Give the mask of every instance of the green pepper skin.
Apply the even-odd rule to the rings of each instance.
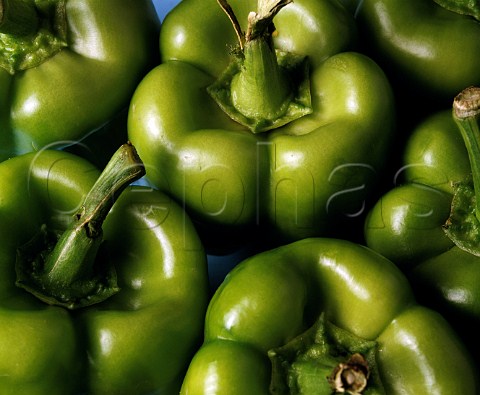
[[[92,164],[73,155],[60,151],[44,151],[15,157],[0,164],[0,229],[2,236],[0,251],[0,393],[33,395],[126,394],[178,393],[185,370],[201,338],[208,295],[206,256],[197,234],[183,210],[164,194],[141,186],[129,187],[116,201],[103,226],[106,258],[115,263],[120,291],[102,303],[71,312],[61,307],[48,306],[16,285],[15,260],[17,248],[31,238],[43,223],[63,229],[97,178],[99,173]]]
[[[445,9],[432,0],[362,0],[357,11],[357,19],[362,40],[365,45],[365,50],[377,61],[391,79],[395,87],[406,91],[407,100],[417,96],[425,97],[448,106],[453,97],[464,88],[480,83],[480,39],[480,22],[471,17],[461,15]]]
[[[450,208],[453,197],[453,184],[465,180],[471,172],[468,154],[458,128],[455,124],[450,111],[444,111],[429,117],[414,130],[407,143],[404,154],[403,183],[386,192],[374,206],[366,218],[365,227],[365,237],[367,245],[398,264],[409,276],[419,299],[450,317],[457,327],[468,336],[471,325],[477,325],[480,321],[480,258],[462,250],[453,243],[444,232],[443,227],[450,215]],[[476,343],[477,339],[470,339]]]
[[[151,71],[141,82],[132,99],[128,121],[129,136],[146,165],[148,179],[157,187],[170,193],[183,203],[194,220],[211,231],[264,226],[275,239],[290,240],[331,232],[334,222],[349,221],[360,214],[365,199],[374,184],[391,138],[394,114],[391,88],[383,73],[375,63],[362,54],[344,51],[351,48],[356,37],[354,20],[344,7],[334,1],[298,0],[282,9],[274,20],[278,34],[273,37],[277,49],[308,56],[313,112],[271,131],[255,134],[230,119],[209,96],[206,89],[227,66],[230,59],[227,47],[235,45],[236,37],[228,19],[215,1],[185,0],[173,9],[164,21],[160,38],[163,63]],[[256,9],[255,1],[230,1],[240,23],[246,20],[247,12]]]
[[[68,45],[38,66],[11,74],[0,67],[0,161],[24,153],[42,149],[48,146],[60,147],[77,142],[109,121],[128,106],[132,94],[139,81],[158,61],[158,34],[160,23],[150,0],[127,0],[119,2],[114,0],[66,0],[66,8]],[[112,140],[119,131],[115,130],[104,140]],[[126,140],[126,129],[121,142]]]
[[[206,316],[204,343],[193,359],[182,386],[182,394],[268,394],[271,372],[267,351],[284,344],[310,326],[321,311],[334,324],[360,337],[378,342],[377,364],[386,394],[429,394],[476,393],[476,378],[467,353],[448,323],[436,312],[416,304],[406,278],[392,262],[369,249],[351,242],[337,239],[310,238],[261,253],[242,262],[230,273],[211,299]]]

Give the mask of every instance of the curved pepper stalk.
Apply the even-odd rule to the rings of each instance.
[[[75,309],[101,302],[119,291],[114,265],[104,266],[97,256],[101,254],[102,234],[102,225],[116,199],[129,184],[146,174],[144,167],[132,144],[124,144],[114,155],[86,197],[82,206],[76,214],[70,226],[62,234],[48,229],[44,225],[39,234],[26,244],[18,249],[16,265],[17,279],[16,285],[26,290],[48,304],[58,305],[71,309]]]
[[[460,131],[466,147],[469,157],[472,175],[472,179],[465,182],[461,182],[455,185],[455,193],[452,200],[451,213],[444,227],[446,233],[455,244],[462,249],[477,256],[480,256],[480,135],[480,128],[479,124],[480,116],[480,88],[474,87],[468,87],[455,97],[453,105],[453,117]]]

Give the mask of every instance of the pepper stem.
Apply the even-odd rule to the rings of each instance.
[[[284,345],[269,351],[268,355],[272,364],[272,374],[270,386],[270,393],[281,394],[329,395],[340,393],[346,393],[352,395],[360,395],[364,393],[385,394],[376,363],[376,354],[378,346],[376,342],[359,338],[327,321],[323,312],[314,325],[301,334]]]
[[[285,74],[278,66],[276,56],[269,43],[260,38],[246,42],[244,52],[244,62],[240,73],[236,75],[232,82],[232,94],[233,104],[236,109],[247,117],[253,119],[276,119],[283,115],[286,111],[286,106],[291,93],[288,79]]]
[[[282,8],[291,2],[291,0],[278,0],[272,1],[264,0],[259,2],[259,8],[258,13],[252,12],[248,15],[248,26],[245,38],[243,53],[244,59],[243,66],[232,82],[232,97],[234,107],[248,118],[257,119],[276,119],[285,114],[292,91],[288,78],[284,70],[279,67],[272,40],[273,26],[273,18]]]
[[[347,360],[336,365],[332,373],[328,378],[331,388],[337,393],[361,394],[367,387],[368,381],[370,374],[370,369],[367,361],[363,355],[359,353],[355,353]]]
[[[480,88],[476,87],[468,87],[455,97],[453,105],[453,117],[460,130],[468,152],[471,168],[474,188],[476,201],[475,210],[476,217],[480,222],[480,130],[479,126],[480,112]]]
[[[74,221],[54,242],[45,230],[41,236],[43,243],[36,238],[24,248],[20,249],[17,261],[17,285],[25,289],[47,303],[59,305],[72,309],[97,303],[109,297],[118,291],[114,267],[97,267],[97,255],[103,239],[102,225],[116,199],[129,184],[145,174],[144,167],[132,144],[124,144],[114,155],[86,197],[81,208],[74,216]],[[55,244],[45,251],[45,244]]]
[[[27,36],[35,33],[39,26],[39,19],[34,2],[31,0],[0,0],[0,33],[8,34],[14,36]]]
[[[282,53],[275,50],[272,37],[275,30],[273,20],[280,10],[292,2],[292,0],[259,0],[258,11],[249,13],[247,30],[244,34],[232,9],[226,0],[217,0],[220,5],[231,21],[239,41],[240,53],[225,72],[208,90],[210,94],[217,102],[220,107],[234,120],[246,126],[254,133],[266,131],[286,124],[296,119],[312,112],[311,104],[308,66],[305,57]]]

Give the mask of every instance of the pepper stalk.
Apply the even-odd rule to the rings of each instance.
[[[279,127],[312,112],[310,90],[308,63],[305,57],[276,51],[273,42],[273,35],[275,31],[273,19],[284,7],[290,4],[293,0],[259,0],[258,11],[249,13],[246,33],[243,32],[233,10],[226,0],[217,0],[219,4],[231,21],[238,39],[239,49],[230,65],[215,83],[207,89],[210,94],[228,116],[247,127],[254,133],[262,132]]]
[[[145,169],[132,144],[124,144],[119,148],[87,195],[82,206],[74,216],[70,226],[59,235],[43,226],[41,232],[25,245],[19,248],[16,261],[17,280],[16,285],[28,291],[46,303],[74,309],[101,302],[119,291],[114,265],[107,265],[105,259],[97,259],[103,239],[102,225],[117,198],[128,185],[145,174]]]
[[[453,117],[461,133],[467,149],[471,167],[476,200],[476,204],[475,215],[480,222],[480,130],[479,126],[480,114],[480,88],[474,87],[468,87],[455,97],[453,105]]]
[[[379,375],[376,363],[377,342],[359,338],[329,322],[322,313],[315,323],[303,333],[282,346],[269,351],[268,355],[272,364],[272,376],[269,390],[273,394],[284,394],[327,395],[342,393],[353,395],[360,395],[366,393],[374,395],[384,395],[385,391]]]
[[[450,216],[444,226],[444,229],[448,237],[460,248],[476,256],[480,256],[480,129],[479,125],[480,115],[480,88],[476,87],[468,87],[456,96],[453,103],[453,118],[458,127],[463,139],[468,153],[471,169],[471,178],[466,180],[462,180],[454,185],[454,196],[452,200]]]

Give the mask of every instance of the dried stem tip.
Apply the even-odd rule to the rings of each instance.
[[[470,117],[474,117],[480,115],[480,88],[472,86],[465,89],[455,97],[453,105],[453,109],[455,117],[459,119],[464,119]]]

